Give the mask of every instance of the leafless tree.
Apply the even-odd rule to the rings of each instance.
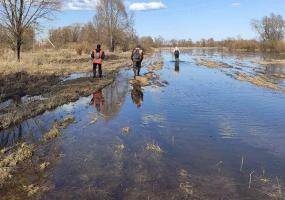
[[[80,37],[80,35],[82,31],[82,26],[80,24],[76,23],[77,24],[74,24],[70,26],[71,36],[72,42],[78,42]]]
[[[59,9],[61,0],[0,0],[0,23],[5,29],[10,40],[15,47],[17,54],[17,58],[19,62],[20,60],[21,47],[23,43],[23,38],[25,31],[29,29],[38,24],[38,20],[44,18],[48,19],[51,13]]]
[[[261,20],[255,20],[257,19],[252,20],[251,24],[253,28],[259,35],[262,41],[262,42],[266,43],[270,42],[269,43],[273,44],[278,41],[280,41],[284,39],[285,29],[285,22],[282,16],[280,15],[276,15],[272,13],[270,16],[266,16]]]
[[[125,31],[126,30],[131,26],[129,18],[125,8],[123,0],[99,0],[97,4],[96,10],[96,14],[94,18],[94,24],[98,32],[106,32],[108,37],[108,42],[110,50],[110,51],[114,51],[116,46],[119,42],[119,36],[121,35],[120,33]]]

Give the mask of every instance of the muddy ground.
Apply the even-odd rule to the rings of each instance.
[[[104,87],[112,82],[118,69],[128,66],[132,63],[125,57],[111,56],[107,60],[103,65],[103,71],[104,77],[101,79],[92,79],[92,69],[90,61],[83,59],[82,63],[89,67],[89,72],[78,78],[63,80],[69,75],[60,75],[56,72],[52,74],[40,72],[32,74],[24,71],[8,74],[0,74],[0,88],[1,92],[0,101],[2,104],[0,112],[0,131],[14,125],[16,125],[24,120],[38,115],[48,110],[50,110],[69,102],[73,102],[84,96],[88,96],[99,89]],[[58,66],[62,62],[56,62]],[[72,69],[69,73],[75,73]]]

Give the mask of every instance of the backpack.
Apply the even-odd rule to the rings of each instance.
[[[99,51],[98,53],[96,50],[95,55],[95,59],[100,59],[101,58],[101,54],[100,56],[101,52]]]
[[[134,62],[140,62],[142,58],[142,56],[139,49],[135,49],[134,53],[133,54],[132,58]]]

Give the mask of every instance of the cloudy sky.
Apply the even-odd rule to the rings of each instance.
[[[239,36],[246,38],[255,38],[255,34],[250,26],[251,19],[256,18],[258,19],[273,12],[282,15],[285,19],[285,0],[125,0],[126,9],[135,13],[135,24],[137,32],[140,36],[148,35],[156,37],[160,35],[168,39],[175,38],[181,38],[197,40],[204,38],[208,38],[212,37],[216,39],[223,39],[228,37]],[[74,23],[85,23],[91,20],[95,12],[96,0],[66,0],[63,7],[63,11],[57,15],[56,20],[46,26],[50,28],[67,25]]]

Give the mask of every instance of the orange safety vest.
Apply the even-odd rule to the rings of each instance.
[[[94,107],[100,112],[102,111],[104,104],[104,100],[105,102],[103,94],[101,90],[98,90],[100,91],[95,91],[97,92],[93,93],[93,99],[92,99]]]
[[[96,52],[97,54],[96,49],[94,49],[93,52],[94,56],[93,63],[96,64],[102,64],[103,61],[102,56],[103,52],[101,49],[99,53],[99,58],[96,59]]]

